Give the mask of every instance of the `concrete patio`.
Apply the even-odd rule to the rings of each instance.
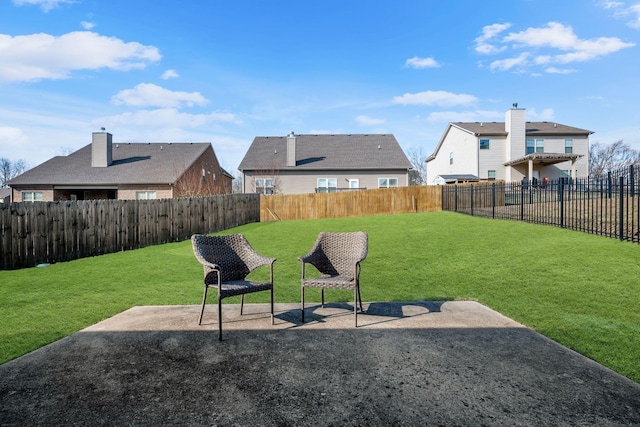
[[[299,304],[276,304],[275,326],[270,324],[268,304],[245,304],[245,316],[239,317],[239,305],[224,305],[223,342],[217,340],[216,305],[207,306],[203,326],[196,325],[200,306],[169,306],[135,307],[31,353],[0,366],[0,426],[27,425],[243,425],[286,426],[315,425],[576,426],[615,426],[640,425],[640,385],[477,303],[470,302],[365,303],[365,314],[359,315],[359,328],[354,328],[351,304],[308,305],[306,324],[301,324]]]

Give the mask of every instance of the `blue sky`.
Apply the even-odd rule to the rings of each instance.
[[[369,1],[327,0],[316,2],[295,1],[59,0],[0,0],[0,157],[26,160],[30,167],[90,143],[91,133],[105,126],[117,142],[211,142],[222,165],[234,174],[254,136],[282,136],[288,133],[393,133],[405,150],[430,154],[450,121],[504,121],[504,113],[515,101],[526,110],[527,120],[557,122],[594,131],[591,140],[608,144],[620,139],[640,150],[640,1],[544,0]]]

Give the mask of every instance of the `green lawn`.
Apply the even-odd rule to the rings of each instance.
[[[362,265],[362,292],[364,301],[476,300],[640,383],[640,282],[640,247],[634,244],[562,229],[516,222],[482,219],[446,212],[249,224],[226,232],[242,232],[259,252],[279,259],[275,264],[276,302],[298,302],[300,266],[297,257],[306,253],[320,231],[348,231],[363,230],[369,232],[369,255]],[[0,272],[0,364],[135,305],[197,304],[201,302],[202,269],[195,259],[188,241],[52,265],[48,267]],[[351,301],[352,292],[335,291],[328,297],[332,301]],[[247,295],[247,302],[267,302],[269,293]],[[318,300],[320,294],[309,291],[309,301]]]

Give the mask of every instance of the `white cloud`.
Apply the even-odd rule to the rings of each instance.
[[[165,108],[186,106],[190,107],[196,105],[202,106],[207,104],[208,100],[202,96],[199,92],[194,92],[172,91],[151,83],[140,83],[132,89],[123,90],[112,97],[111,102],[116,105],[123,105],[139,107],[161,107]]]
[[[81,21],[81,26],[86,30],[90,30],[94,28],[95,27],[95,23],[86,21]]]
[[[39,6],[45,13],[57,7],[62,4],[71,4],[77,2],[74,0],[13,0],[13,3],[18,6],[28,5],[32,5]]]
[[[440,67],[440,64],[434,59],[430,57],[422,58],[416,56],[406,60],[405,66],[412,68],[418,69],[431,68],[435,68]]]
[[[475,39],[476,46],[475,48],[476,52],[483,54],[491,54],[498,53],[506,49],[506,46],[498,47],[488,42],[493,39],[500,33],[511,27],[512,24],[506,23],[504,24],[494,24],[483,27],[482,35]]]
[[[562,69],[554,67],[549,67],[545,69],[546,74],[547,73],[554,74],[571,74],[577,72],[577,70],[573,69]]]
[[[13,36],[0,34],[0,80],[11,81],[31,81],[43,79],[63,79],[68,78],[71,72],[77,70],[95,70],[103,68],[124,71],[144,68],[147,64],[161,60],[161,56],[157,48],[152,46],[146,46],[136,42],[125,42],[114,37],[106,37],[93,32],[77,31],[58,36],[41,33],[23,36]]]
[[[544,57],[558,63],[582,62],[613,53],[625,48],[634,46],[634,43],[626,43],[615,37],[600,37],[595,39],[587,40],[578,38],[571,27],[555,22],[549,22],[546,27],[540,28],[530,28],[524,31],[517,33],[511,33],[502,40],[505,42],[515,42],[526,47],[548,47],[570,52],[569,53],[552,56],[545,55]]]
[[[590,39],[582,39],[576,35],[572,27],[556,22],[550,22],[542,27],[532,27],[522,31],[510,33],[489,45],[486,40],[493,40],[509,24],[500,24],[484,27],[483,36],[476,39],[476,52],[487,54],[496,54],[508,49],[521,52],[517,55],[495,60],[490,65],[490,69],[504,71],[515,70],[522,71],[529,67],[537,65],[545,65],[547,72],[557,72],[562,69],[550,65],[590,61],[616,52],[623,49],[635,46],[635,43],[625,42],[616,37],[601,37]],[[562,73],[573,72],[573,70],[564,69]]]
[[[234,114],[221,112],[214,112],[207,114],[190,114],[181,112],[174,108],[162,108],[164,109],[147,110],[143,110],[98,118],[92,121],[96,127],[104,126],[111,128],[138,126],[152,128],[196,128],[208,125],[214,123],[229,123],[240,124],[240,121],[236,118]]]
[[[28,138],[20,128],[12,127],[0,126],[0,145],[5,148],[10,147],[18,147],[26,142]]]
[[[374,126],[384,124],[386,120],[384,119],[378,119],[374,118],[364,115],[358,115],[355,120],[358,124],[362,126]]]
[[[626,20],[626,24],[630,27],[636,29],[640,29],[640,3],[636,3],[629,6],[626,5],[626,2],[614,1],[606,1],[601,4],[603,8],[609,10],[613,11],[613,16],[618,19]]]
[[[170,70],[167,70],[162,74],[161,78],[165,80],[172,78],[178,78],[179,76],[179,75],[175,70],[171,69],[168,69]]]
[[[456,94],[444,91],[426,91],[413,94],[409,93],[399,96],[393,97],[393,103],[404,105],[430,105],[443,106],[466,105],[477,103],[477,98],[471,95],[463,94]]]
[[[516,57],[499,60],[493,61],[490,65],[490,69],[493,70],[507,71],[517,66],[522,66],[528,63],[529,53],[523,53]]]

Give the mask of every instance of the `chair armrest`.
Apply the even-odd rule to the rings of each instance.
[[[211,263],[203,259],[198,259],[199,262],[205,267],[211,268],[211,269],[220,271],[220,269],[221,269],[219,265],[214,263]]]
[[[254,252],[250,260],[247,260],[247,265],[251,271],[263,266],[270,266],[271,270],[273,267],[273,265],[277,259],[277,258],[266,257],[258,254]]]

